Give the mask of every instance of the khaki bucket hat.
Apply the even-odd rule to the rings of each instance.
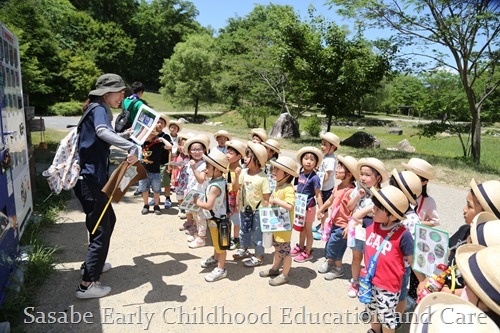
[[[288,156],[279,156],[275,161],[271,160],[270,162],[273,166],[278,168],[282,170],[288,174],[294,177],[298,177],[298,168],[297,164],[294,159]]]
[[[190,132],[182,132],[184,133],[179,133],[178,135],[178,139],[182,139],[187,140],[195,136],[195,134]]]
[[[389,177],[389,175],[385,167],[383,162],[376,158],[369,157],[367,158],[362,158],[358,160],[358,171],[361,175],[361,170],[362,166],[368,166],[374,169],[381,175],[382,179],[382,183],[387,181]]]
[[[433,177],[433,167],[431,164],[424,160],[419,158],[412,158],[407,162],[409,163],[402,163],[403,167],[407,170],[413,171],[413,172],[419,176],[428,179],[426,180],[431,180]]]
[[[405,194],[400,190],[394,186],[388,185],[377,191],[377,189],[373,187],[371,188],[371,192],[390,213],[395,216],[400,220],[405,220],[406,218],[405,214],[409,207],[409,202]]]
[[[261,144],[257,144],[251,141],[247,141],[247,146],[254,154],[262,167],[264,167],[267,161],[267,152],[265,148]]]
[[[307,146],[302,148],[297,152],[296,156],[299,164],[300,166],[302,162],[302,156],[307,153],[311,153],[317,156],[318,161],[317,162],[316,166],[320,166],[322,162],[323,158],[322,152],[317,148],[315,147],[309,146]]]
[[[396,169],[392,169],[391,175],[393,176],[402,192],[406,195],[408,199],[413,205],[417,205],[416,199],[421,195],[422,191],[422,186],[420,178],[412,171],[403,171],[399,173]]]
[[[245,156],[245,151],[247,147],[247,145],[242,141],[237,139],[234,139],[227,141],[225,144],[226,147],[230,147],[236,150],[241,156]]]
[[[253,135],[257,135],[261,140],[263,142],[267,141],[268,137],[268,136],[265,130],[261,128],[255,128],[251,130],[252,136],[253,138]]]
[[[221,152],[221,151],[217,149],[213,149],[208,155],[203,154],[203,159],[208,163],[212,165],[216,168],[224,173],[227,173],[228,171],[229,162],[225,154]]]
[[[265,142],[260,143],[264,146],[264,147],[269,148],[279,154],[280,152],[281,145],[277,140],[271,139],[269,139]]]
[[[167,115],[163,114],[162,115],[161,113],[159,118],[164,120],[166,124],[166,125],[164,126],[168,128],[170,121]]]
[[[470,227],[470,236],[473,244],[476,244],[484,246],[500,246],[500,220],[493,214],[489,212],[481,212],[474,217]]]
[[[496,246],[490,247],[485,247],[480,245],[470,244],[466,244],[459,247],[456,252],[456,262],[468,288],[470,288],[486,306],[500,316],[500,276],[498,273],[498,265],[500,262],[500,247]]]
[[[322,139],[327,141],[338,148],[340,148],[340,138],[336,135],[330,132],[326,132],[326,133],[320,135],[320,136]]]
[[[207,152],[209,149],[209,139],[208,141],[206,135],[199,135],[201,134],[197,135],[188,139],[185,143],[185,148],[187,153],[189,153],[189,149],[192,144],[194,143],[198,143],[202,144]]]
[[[229,133],[225,130],[221,130],[217,131],[214,135],[215,140],[216,139],[220,136],[222,136],[228,138],[228,140],[231,140],[231,137]]]
[[[500,218],[500,181],[494,180],[486,181],[478,185],[473,177],[470,184],[472,190],[479,202],[481,206],[484,210],[494,214],[498,218]]]
[[[110,92],[119,92],[128,89],[123,79],[119,75],[111,73],[107,73],[100,76],[97,80],[96,85],[94,90],[90,91],[89,95],[96,96],[102,96]]]
[[[337,158],[338,162],[342,163],[349,171],[354,176],[355,180],[359,180],[359,173],[357,167],[357,162],[358,162],[354,157],[350,156],[345,156],[338,155]]]
[[[442,292],[436,292],[428,295],[423,298],[414,311],[410,328],[410,333],[424,333],[463,332],[492,333],[498,330],[494,322],[481,310],[469,302],[456,295]],[[463,321],[457,319],[461,317],[471,319]]]
[[[172,120],[170,121],[168,126],[172,125],[176,125],[177,126],[179,130],[177,131],[179,132],[181,131],[183,127],[183,123],[178,120]]]

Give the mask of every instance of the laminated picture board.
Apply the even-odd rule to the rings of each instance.
[[[146,105],[142,104],[136,116],[132,125],[133,132],[130,137],[133,141],[139,145],[141,145],[145,142],[149,135],[155,128],[157,122],[160,116],[161,115]]]
[[[295,205],[294,209],[296,218],[297,217],[304,217],[306,216],[307,208],[307,201],[308,195],[306,194],[296,193],[295,196]]]
[[[201,208],[194,203],[194,199],[199,196],[199,200],[204,200],[205,196],[205,193],[203,192],[192,189],[186,195],[183,202],[180,204],[179,208],[187,211],[194,212],[198,212]]]
[[[292,226],[291,225],[292,222],[290,216],[290,212],[283,208],[276,206],[271,207],[263,207],[259,208],[259,214],[261,230],[263,232],[269,232],[290,231]]]
[[[448,250],[449,236],[447,232],[420,224],[415,224],[415,233],[413,264],[413,269],[428,276],[432,275],[438,264],[447,264],[448,260]]]

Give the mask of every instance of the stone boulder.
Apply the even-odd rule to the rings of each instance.
[[[270,136],[273,138],[300,138],[299,125],[297,120],[287,113],[282,113],[274,124],[270,132]]]
[[[388,135],[389,134],[392,134],[403,135],[403,130],[399,128],[394,128],[387,130]]]
[[[411,145],[407,139],[405,139],[403,140],[397,144],[396,148],[400,151],[406,151],[404,152],[414,153],[416,152],[416,148]]]
[[[341,144],[342,145],[358,148],[376,148],[380,147],[380,143],[376,138],[376,137],[372,135],[362,131],[357,131],[359,132],[356,132],[350,137],[342,141]]]

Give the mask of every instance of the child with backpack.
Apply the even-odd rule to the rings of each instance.
[[[229,162],[225,154],[215,148],[207,155],[202,156],[206,163],[206,175],[209,180],[206,190],[205,202],[201,202],[196,196],[194,203],[201,208],[205,210],[206,216],[211,216],[207,220],[209,231],[211,236],[214,249],[214,254],[210,257],[202,262],[201,267],[206,268],[216,266],[211,273],[205,276],[206,282],[213,282],[227,277],[227,271],[225,268],[226,252],[226,248],[230,246],[230,238],[226,240],[227,244],[225,247],[219,241],[219,233],[220,223],[225,223],[229,226],[228,217],[227,196],[227,184],[224,175],[228,170]]]

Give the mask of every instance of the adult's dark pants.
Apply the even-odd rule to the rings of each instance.
[[[82,280],[89,282],[99,281],[100,276],[107,256],[110,244],[110,240],[116,221],[116,217],[111,203],[107,208],[105,213],[95,233],[92,236],[92,232],[100,217],[109,198],[101,191],[102,186],[84,178],[78,181],[74,189],[76,197],[78,198],[86,215],[85,223],[89,234],[89,242],[88,249],[84,265],[84,274]]]

